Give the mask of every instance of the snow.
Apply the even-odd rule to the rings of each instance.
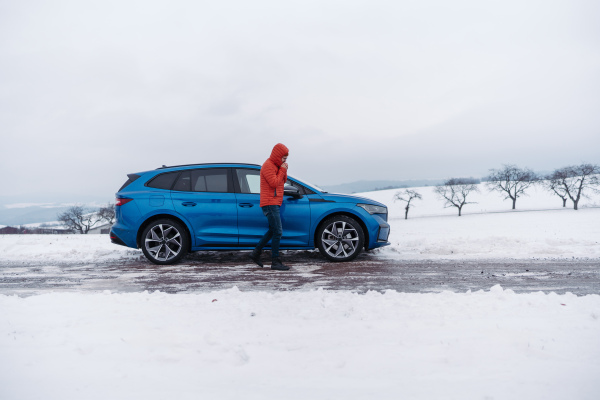
[[[360,294],[319,290],[307,292],[241,292],[235,288],[224,291],[194,294],[136,293],[52,293],[24,298],[0,295],[0,391],[2,399],[168,399],[277,399],[365,399],[517,399],[597,399],[600,392],[600,295],[518,294],[495,285],[490,291],[460,293],[412,294],[393,292]]]
[[[535,211],[474,215],[410,218],[406,220],[393,218],[390,222],[392,228],[389,240],[392,244],[378,251],[379,255],[387,258],[404,259],[533,259],[600,258],[600,209]]]
[[[467,201],[475,203],[465,205],[462,210],[463,216],[475,214],[501,212],[512,213],[512,200],[504,200],[504,196],[496,192],[491,192],[487,189],[485,184],[478,184],[478,192],[473,192],[467,197]],[[456,207],[444,208],[444,203],[434,191],[434,187],[418,187],[409,189],[416,191],[422,195],[422,200],[412,200],[408,218],[415,218],[433,216],[459,216]],[[562,208],[562,200],[557,196],[538,186],[533,186],[527,190],[525,195],[517,199],[515,211],[548,210],[568,210],[575,212],[572,201],[568,200],[566,208]],[[394,194],[405,189],[390,189],[363,193],[359,193],[355,195],[369,198],[387,205],[390,218],[404,219],[405,203],[401,201],[393,201]],[[583,193],[590,197],[582,197],[579,203],[580,210],[587,208],[600,207],[600,193],[588,190]]]
[[[0,264],[4,262],[8,263],[32,261],[37,262],[95,262],[138,259],[143,256],[140,250],[112,244],[108,235],[81,235],[77,234],[69,235],[26,235],[0,235]]]
[[[171,294],[162,293],[54,292],[25,297],[0,295],[0,399],[245,399],[572,399],[600,399],[600,296],[546,293],[518,294],[495,285],[489,291],[425,293],[371,292],[360,294],[344,291],[240,292],[236,287],[223,291]],[[558,198],[535,196],[518,200],[516,213],[495,194],[481,194],[476,205],[467,205],[461,218],[434,197],[429,187],[419,189],[425,198],[412,208],[406,221],[402,204],[390,201],[396,190],[364,194],[389,206],[392,245],[373,252],[375,258],[386,259],[463,259],[600,258],[600,209],[595,198],[582,202],[581,210],[563,209]],[[140,259],[141,251],[112,244],[107,235],[0,235],[0,264],[39,262],[96,262]]]
[[[474,193],[467,199],[477,203],[465,205],[460,218],[456,208],[444,208],[442,202],[433,191],[433,187],[411,188],[423,196],[423,200],[413,200],[407,219],[403,218],[405,202],[393,201],[394,194],[403,189],[386,190],[357,194],[387,204],[391,231],[389,240],[393,244],[380,250],[376,253],[386,258],[405,259],[530,259],[600,258],[600,194],[590,193],[590,198],[581,198],[579,210],[573,210],[571,200],[567,204],[567,208],[562,208],[562,200],[539,187],[534,187],[527,191],[528,195],[517,199],[517,210],[511,210],[512,204],[497,193],[486,191],[484,184],[479,184],[479,193]]]

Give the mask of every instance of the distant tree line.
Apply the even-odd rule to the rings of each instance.
[[[563,207],[565,207],[568,200],[572,200],[574,210],[578,210],[579,201],[593,191],[600,192],[600,165],[585,163],[578,165],[573,165],[554,170],[551,174],[540,176],[530,169],[508,164],[499,169],[490,169],[489,175],[483,179],[487,188],[491,192],[495,191],[505,195],[504,200],[510,200],[512,204],[512,209],[516,209],[517,198],[527,195],[526,191],[534,185],[540,185],[547,190],[561,198]],[[444,203],[444,207],[457,207],[458,216],[462,216],[462,210],[465,205],[475,203],[467,200],[470,194],[479,191],[479,180],[472,178],[453,178],[446,180],[443,184],[435,186],[434,191]],[[422,195],[413,190],[406,190],[395,193],[394,200],[406,202],[405,211],[405,219],[407,219],[412,200],[422,199]]]

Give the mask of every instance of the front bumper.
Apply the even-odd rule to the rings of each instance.
[[[387,224],[383,225],[380,225],[378,234],[377,238],[377,242],[379,243],[384,242],[384,243],[388,241],[388,239],[390,232],[390,226]]]
[[[369,240],[369,249],[372,249],[389,245],[388,239],[390,234],[391,227],[387,222],[387,215],[383,214],[370,214],[371,220],[374,224],[370,227],[371,234]]]

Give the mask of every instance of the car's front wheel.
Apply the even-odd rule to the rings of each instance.
[[[317,245],[321,253],[328,259],[335,262],[350,261],[357,257],[364,245],[364,233],[359,223],[352,218],[342,215],[330,217],[321,224],[317,233]]]
[[[151,222],[143,231],[141,247],[144,254],[151,262],[162,265],[173,264],[181,260],[187,254],[189,247],[189,238],[185,229],[179,222],[168,219],[162,219]]]

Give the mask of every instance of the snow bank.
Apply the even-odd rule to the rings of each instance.
[[[108,235],[78,235],[0,235],[0,262],[13,262],[46,261],[57,262],[66,261],[97,262],[127,259],[138,259],[143,256],[140,250],[112,244]]]
[[[380,250],[375,254],[396,259],[531,259],[600,258],[600,208],[589,208],[576,211],[572,210],[535,211],[472,215],[427,217],[403,219],[397,218],[390,221],[392,228],[389,240],[392,244]]]
[[[278,399],[492,399],[596,399],[600,394],[600,295],[518,294],[495,285],[489,292],[420,294],[370,292],[363,295],[347,292],[241,292],[235,288],[218,292],[194,294],[137,293],[111,294],[54,293],[24,298],[0,295],[0,394],[3,399]]]

